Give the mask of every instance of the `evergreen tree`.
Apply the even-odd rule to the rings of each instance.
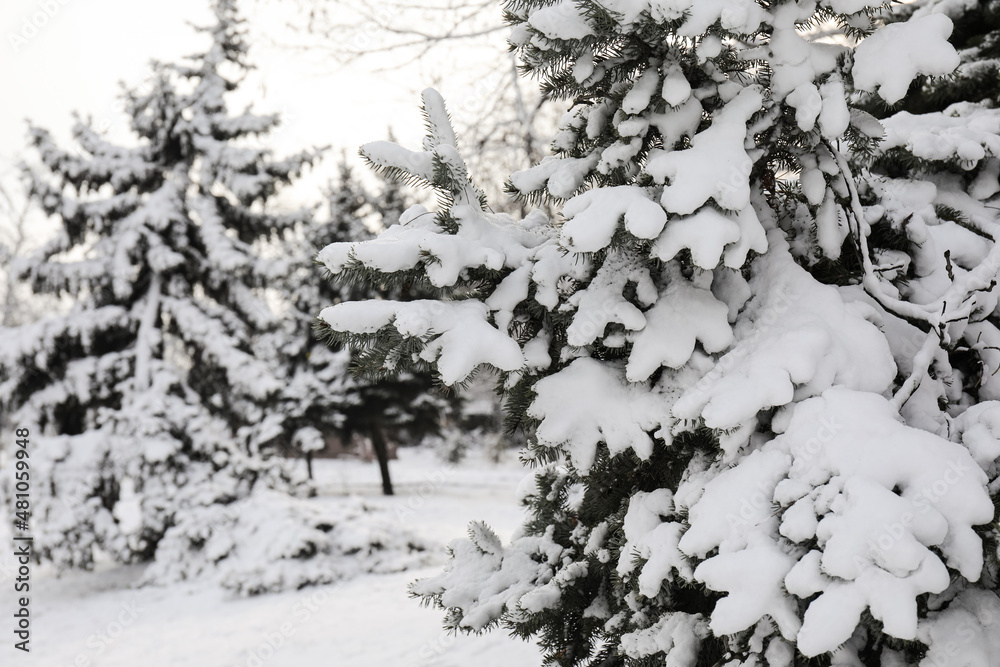
[[[413,584],[413,593],[446,609],[448,627],[477,632],[501,623],[519,636],[538,638],[548,665],[929,665],[956,654],[962,664],[993,664],[1000,656],[991,623],[1000,618],[995,511],[1000,441],[1000,403],[983,390],[990,359],[992,342],[971,343],[998,318],[994,279],[1000,267],[995,191],[979,190],[966,226],[936,217],[932,187],[880,178],[893,130],[862,109],[875,94],[888,106],[901,102],[915,77],[947,75],[959,65],[947,16],[931,12],[882,27],[874,0],[635,2],[623,0],[507,0],[512,44],[547,95],[574,100],[553,143],[553,157],[511,178],[509,191],[526,200],[560,202],[563,220],[550,221],[536,212],[520,220],[492,213],[465,168],[440,95],[423,93],[428,133],[421,152],[378,141],[362,151],[377,169],[430,186],[440,195],[437,213],[412,209],[374,241],[328,245],[319,258],[341,279],[376,284],[418,283],[437,290],[435,299],[340,303],[320,314],[333,338],[356,344],[371,371],[433,367],[446,385],[460,384],[481,365],[499,370],[510,424],[532,434],[523,456],[536,470],[524,493],[527,523],[507,546],[482,523],[474,523],[443,574]],[[986,123],[961,154],[985,170],[995,155],[995,126]],[[806,30],[830,22],[859,43],[853,47],[807,41]],[[949,237],[952,259],[928,255],[936,230]]]
[[[339,301],[352,298],[347,287],[335,287],[323,279],[313,260],[318,248],[335,241],[359,241],[371,238],[363,219],[369,207],[369,196],[352,176],[346,162],[341,161],[339,183],[330,187],[327,194],[330,210],[329,219],[324,221],[309,219],[288,254],[296,258],[296,266],[283,284],[288,295],[291,317],[286,319],[282,357],[289,368],[289,381],[281,397],[292,445],[306,459],[308,478],[313,478],[312,465],[313,453],[324,448],[330,436],[344,436],[347,408],[358,404],[357,385],[350,373],[350,352],[343,349],[333,349],[319,342],[313,331],[315,315],[327,300]]]
[[[280,461],[268,456],[286,426],[275,400],[284,387],[280,370],[262,360],[259,346],[280,321],[265,302],[264,288],[287,268],[263,250],[301,218],[268,214],[264,208],[271,196],[313,160],[310,153],[277,160],[253,141],[279,123],[276,116],[229,112],[226,99],[247,70],[245,33],[232,0],[213,3],[216,24],[201,30],[212,40],[208,49],[180,64],[153,63],[154,84],[148,94],[124,93],[135,145],[113,145],[83,121],[73,128],[79,152],[60,149],[46,130],[32,127],[30,137],[42,163],[33,180],[38,203],[62,224],[58,233],[20,271],[36,294],[56,295],[71,302],[70,311],[1,332],[4,345],[0,360],[0,408],[18,424],[30,429],[36,494],[33,500],[36,553],[61,565],[90,566],[96,546],[122,561],[151,558],[165,532],[194,508],[233,503],[259,484],[284,485],[289,481]]]
[[[348,447],[358,435],[371,443],[380,468],[384,494],[394,494],[388,465],[391,443],[418,442],[427,434],[439,434],[460,409],[460,400],[455,393],[445,394],[436,386],[430,373],[384,373],[368,378],[354,378],[351,373],[352,357],[350,352],[338,345],[330,346],[316,336],[313,327],[317,313],[328,304],[373,299],[409,300],[420,294],[413,284],[369,285],[335,279],[317,278],[317,266],[303,264],[298,270],[292,299],[296,311],[295,350],[292,361],[296,371],[285,395],[292,406],[290,424],[298,428],[293,438],[303,451],[311,471],[311,450],[319,449],[327,436],[335,435]],[[395,223],[406,208],[406,197],[398,183],[387,183],[378,195],[371,193],[354,177],[348,164],[342,159],[338,182],[328,190],[329,219],[306,227],[305,241],[310,251],[301,253],[302,258],[314,258],[317,250],[334,243],[356,243],[373,237],[366,223],[384,227]]]

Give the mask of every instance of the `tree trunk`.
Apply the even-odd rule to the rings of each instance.
[[[370,435],[380,469],[381,473],[383,493],[388,496],[394,495],[388,465],[388,449],[386,441],[380,427],[376,425],[372,427]]]
[[[313,481],[313,455],[311,451],[307,451],[305,454],[305,458],[307,469],[308,479]]]

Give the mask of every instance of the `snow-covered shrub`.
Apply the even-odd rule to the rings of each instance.
[[[898,114],[881,121],[865,109],[901,101],[916,78],[950,74],[963,58],[948,41],[952,22],[939,10],[976,3],[916,3],[911,19],[883,26],[877,0],[722,1],[510,0],[511,42],[548,93],[574,101],[553,143],[554,156],[510,178],[509,190],[523,200],[561,203],[561,221],[533,212],[521,220],[493,213],[467,172],[439,94],[424,92],[428,134],[420,151],[379,142],[362,149],[375,168],[434,187],[442,204],[436,213],[415,208],[373,242],[331,245],[319,255],[333,273],[353,281],[418,278],[438,288],[438,299],[337,304],[320,314],[333,333],[364,348],[372,370],[433,364],[445,385],[462,384],[481,365],[499,371],[510,422],[532,435],[523,456],[537,467],[521,489],[530,516],[507,546],[480,523],[452,547],[453,559],[441,575],[414,583],[413,592],[447,610],[447,626],[477,632],[501,623],[522,637],[538,636],[548,664],[712,666],[879,665],[991,664],[996,658],[992,622],[998,577],[996,393],[1000,211],[995,117],[990,104],[953,106],[925,119]],[[813,41],[808,29],[818,24],[849,39]]]
[[[144,575],[144,582],[164,585],[187,580],[215,582],[242,595],[251,595],[297,589],[310,585],[325,584],[366,572],[382,573],[397,572],[429,564],[437,558],[437,549],[400,524],[387,513],[367,507],[358,499],[306,500],[262,489],[233,504],[201,507],[186,515],[164,535],[156,554],[156,558]]]

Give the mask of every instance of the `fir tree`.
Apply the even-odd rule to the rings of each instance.
[[[464,166],[440,95],[423,94],[428,133],[421,152],[379,142],[362,149],[375,168],[434,187],[441,202],[435,214],[412,210],[374,241],[328,246],[319,256],[335,275],[358,282],[423,281],[438,289],[437,299],[339,304],[321,314],[333,336],[358,344],[370,369],[432,365],[446,384],[459,384],[481,365],[500,371],[510,423],[532,434],[523,458],[536,469],[523,499],[529,512],[523,530],[507,546],[483,524],[474,524],[443,574],[413,584],[414,594],[447,610],[447,626],[476,632],[501,624],[520,636],[538,638],[547,664],[721,666],[828,664],[917,665],[959,651],[964,661],[1000,660],[991,624],[998,616],[995,511],[1000,406],[961,369],[987,365],[991,343],[966,344],[981,324],[996,321],[995,277],[1000,266],[995,192],[979,195],[974,238],[942,223],[955,246],[944,272],[921,253],[937,232],[908,236],[895,221],[935,214],[926,185],[885,183],[864,170],[884,152],[886,128],[858,105],[876,94],[886,106],[900,103],[915,77],[949,75],[959,64],[948,17],[933,13],[882,27],[876,2],[841,0],[759,3],[510,0],[505,5],[514,47],[547,95],[574,100],[553,143],[553,157],[511,178],[509,190],[527,201],[559,201],[563,221],[532,213],[520,221],[490,212]],[[826,22],[860,42],[855,47],[809,42],[806,30]],[[988,165],[996,132],[988,124],[971,156]]]
[[[349,446],[357,436],[371,443],[380,469],[384,494],[393,495],[389,464],[390,447],[394,443],[418,442],[427,434],[439,434],[459,412],[460,400],[455,393],[446,394],[436,387],[430,373],[383,373],[367,378],[354,378],[351,368],[355,361],[349,351],[338,345],[331,346],[316,336],[313,326],[321,309],[329,304],[374,299],[410,300],[419,296],[421,288],[410,283],[369,285],[321,276],[316,266],[303,264],[299,269],[293,297],[297,324],[294,334],[297,347],[291,361],[296,370],[285,395],[291,404],[289,424],[298,428],[293,441],[306,445],[304,453],[311,470],[311,455],[307,448],[319,449],[327,437],[333,435]],[[386,183],[381,192],[375,195],[355,178],[346,160],[341,160],[339,179],[328,191],[329,218],[306,227],[305,241],[310,251],[301,253],[302,258],[313,258],[318,250],[334,243],[354,243],[373,238],[368,225],[385,227],[394,224],[407,207],[405,194],[397,183]]]
[[[335,287],[323,279],[313,260],[318,248],[336,241],[360,241],[372,237],[365,227],[364,218],[370,205],[370,196],[354,179],[347,164],[341,160],[339,183],[330,186],[327,193],[330,211],[328,220],[309,219],[292,245],[290,254],[296,258],[296,264],[283,285],[291,308],[284,332],[284,343],[280,356],[289,369],[289,381],[281,397],[291,444],[306,460],[308,478],[313,478],[312,463],[314,452],[324,449],[330,436],[343,437],[346,418],[345,410],[358,402],[357,385],[350,373],[350,352],[343,349],[333,349],[320,342],[313,332],[315,315],[327,300],[339,301],[352,298],[348,287]]]
[[[59,233],[19,271],[37,295],[57,295],[72,304],[68,311],[1,333],[5,344],[0,359],[0,407],[32,433],[36,553],[61,565],[90,566],[96,547],[123,561],[151,558],[165,532],[194,508],[228,504],[246,496],[255,485],[287,483],[280,460],[268,456],[286,426],[275,400],[284,386],[280,370],[264,361],[258,348],[280,321],[265,302],[264,288],[287,269],[283,260],[270,258],[263,248],[300,221],[300,216],[270,214],[264,208],[271,196],[312,161],[312,153],[277,159],[255,142],[278,124],[276,116],[229,112],[226,99],[247,70],[245,33],[232,0],[217,0],[213,6],[216,24],[202,30],[211,41],[208,49],[180,64],[153,63],[154,84],[148,93],[124,93],[135,145],[114,145],[81,120],[73,130],[80,151],[63,150],[44,129],[31,128],[30,138],[41,164],[33,178],[37,202],[60,223]]]

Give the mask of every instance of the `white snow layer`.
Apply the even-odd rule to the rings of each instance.
[[[337,330],[365,334],[370,334],[392,325],[402,336],[422,338],[428,343],[421,355],[426,361],[435,361],[443,380],[448,384],[462,381],[481,364],[488,363],[502,370],[518,370],[524,365],[524,358],[517,343],[488,322],[488,308],[483,302],[471,300],[448,302],[428,300],[409,301],[346,302],[323,309],[318,317]]]
[[[412,592],[422,595],[443,593],[441,601],[446,608],[460,608],[464,612],[460,622],[463,627],[479,631],[497,617],[505,607],[514,611],[525,594],[539,590],[553,579],[554,565],[560,561],[564,549],[549,537],[521,537],[505,549],[497,537],[482,523],[474,523],[470,528],[470,539],[455,541],[450,546],[455,556],[445,573],[428,580],[419,580],[410,586]],[[558,591],[549,587],[548,592],[557,596],[536,595],[532,604],[537,611],[558,599]],[[462,563],[461,569],[451,569],[455,563]]]
[[[902,147],[917,157],[929,160],[954,160],[962,163],[977,162],[987,156],[1000,157],[1000,111],[969,103],[959,103],[949,107],[942,113],[914,115],[907,112],[900,112],[882,121],[885,131],[885,138],[879,147],[880,152]]]
[[[143,576],[146,582],[164,585],[190,579],[213,581],[242,595],[298,589],[308,585],[325,584],[365,572],[397,572],[429,564],[433,555],[433,546],[402,527],[385,513],[371,510],[359,502],[332,510],[323,508],[317,503],[266,490],[256,490],[250,497],[227,506],[218,505],[197,509],[180,517],[179,523],[168,530],[158,547],[156,559]]]
[[[678,418],[695,419],[702,417],[711,428],[729,429],[747,421],[765,408],[781,406],[822,392],[835,385],[879,393],[886,389],[895,376],[896,368],[884,336],[868,319],[875,315],[855,304],[850,307],[843,302],[836,289],[813,282],[791,256],[780,231],[774,230],[769,234],[770,251],[756,262],[750,286],[754,295],[734,329],[736,345],[720,359],[711,373],[684,394],[674,407],[674,413]]]
[[[653,441],[649,434],[672,422],[669,409],[661,397],[641,385],[632,385],[626,381],[622,372],[609,365],[590,358],[580,358],[559,372],[539,381],[535,386],[537,396],[529,408],[529,415],[542,421],[535,433],[540,442],[553,447],[565,446],[575,467],[585,473],[593,464],[598,442],[605,442],[613,455],[632,448],[642,460],[652,455]],[[577,397],[571,402],[565,401],[568,396]]]
[[[888,104],[895,104],[905,95],[911,82],[919,75],[947,75],[960,65],[959,55],[948,41],[953,25],[950,19],[943,14],[931,14],[904,22],[890,24],[881,28],[859,44],[854,53],[853,77],[856,89],[878,93]]]
[[[750,203],[749,173],[753,164],[744,147],[747,132],[746,123],[761,107],[762,99],[760,92],[753,88],[745,88],[731,101],[714,115],[712,126],[691,138],[691,148],[679,151],[651,151],[646,170],[659,183],[669,182],[662,194],[661,203],[667,211],[682,214],[693,213],[711,198],[725,210],[740,211]]]
[[[689,557],[700,557],[719,549],[695,570],[695,576],[712,589],[729,593],[712,614],[712,631],[730,633],[749,627],[765,613],[773,618],[787,639],[794,639],[803,655],[815,655],[831,651],[851,637],[865,608],[883,623],[886,633],[905,640],[917,637],[917,596],[942,592],[949,586],[948,566],[975,582],[983,566],[982,544],[973,527],[991,521],[994,511],[986,487],[986,476],[963,446],[903,424],[889,402],[876,394],[838,387],[796,404],[785,432],[710,481],[689,510],[691,527],[678,546]],[[809,606],[799,629],[794,603],[781,588],[802,599],[821,593]],[[783,547],[777,533],[794,543],[818,542],[813,551]],[[768,576],[749,578],[732,576],[747,571],[769,572]]]

